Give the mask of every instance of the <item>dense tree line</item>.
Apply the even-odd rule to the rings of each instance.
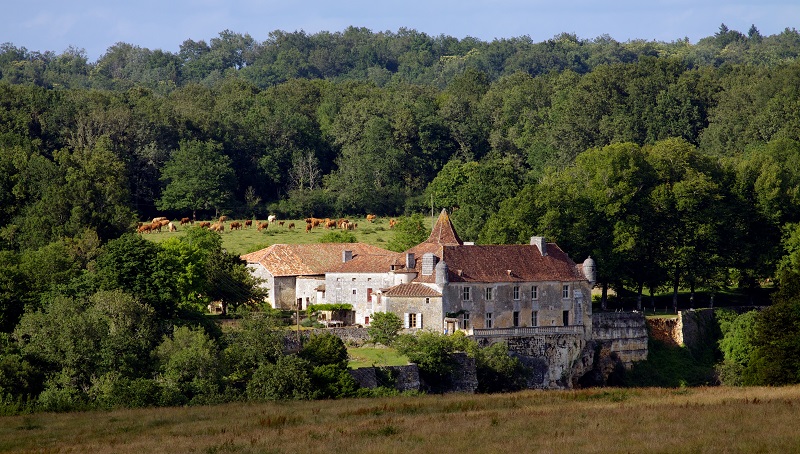
[[[176,54],[118,42],[94,63],[73,47],[61,53],[29,51],[9,43],[0,46],[0,323],[9,337],[6,357],[24,370],[43,371],[33,364],[62,353],[27,354],[19,341],[52,313],[98,320],[109,317],[109,304],[154,312],[159,321],[183,319],[213,297],[234,306],[246,303],[253,289],[237,262],[206,237],[155,246],[130,235],[137,220],[158,216],[207,218],[221,214],[264,218],[268,212],[287,217],[408,214],[408,226],[392,247],[399,250],[424,236],[417,213],[447,207],[462,238],[485,243],[526,242],[531,235],[543,233],[579,261],[589,254],[598,261],[598,282],[604,287],[635,289],[641,308],[644,290],[750,287],[772,277],[789,290],[794,275],[776,268],[797,272],[799,264],[787,259],[781,240],[800,219],[800,69],[800,33],[793,29],[763,37],[754,26],[745,34],[724,27],[698,42],[617,42],[606,36],[586,41],[565,33],[538,44],[525,37],[484,42],[471,38],[432,37],[410,30],[374,33],[357,27],[334,33],[273,32],[265,43],[227,30],[208,42],[186,40]],[[71,376],[69,364],[48,376],[55,394],[64,379],[91,388],[87,377]],[[163,346],[164,362],[174,347]]]

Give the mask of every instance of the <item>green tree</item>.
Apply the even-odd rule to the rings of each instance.
[[[222,147],[214,142],[182,141],[179,149],[175,151],[162,170],[162,179],[166,186],[157,205],[159,209],[192,210],[194,218],[197,210],[214,208],[217,216],[220,209],[227,206],[235,185],[235,175],[231,167],[230,158],[220,153]]]
[[[403,321],[396,314],[388,312],[375,312],[367,331],[372,342],[390,346],[397,337],[403,326]]]
[[[203,402],[215,399],[220,389],[221,371],[219,357],[219,349],[215,341],[208,336],[203,330],[184,326],[176,328],[170,337],[165,336],[162,342],[154,351],[154,356],[158,363],[158,370],[165,389],[172,395],[175,402],[186,401]]]
[[[254,373],[252,379],[247,386],[247,397],[252,400],[306,400],[315,398],[315,392],[311,378],[311,365],[308,361],[293,355],[281,356],[274,364],[269,363],[261,364]]]
[[[394,236],[387,245],[387,249],[398,252],[404,251],[425,241],[430,233],[429,219],[418,213],[411,214],[413,215],[399,218],[396,226]]]
[[[351,232],[347,231],[337,230],[333,230],[328,232],[321,236],[318,240],[319,243],[356,243],[357,239],[356,235]]]

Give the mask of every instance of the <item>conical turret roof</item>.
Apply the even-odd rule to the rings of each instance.
[[[430,235],[424,243],[429,243],[445,245],[462,245],[463,243],[458,236],[445,209],[442,210],[434,226]]]

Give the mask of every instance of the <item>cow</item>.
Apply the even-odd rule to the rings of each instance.
[[[373,223],[376,219],[376,215],[372,214],[367,214],[366,219],[368,222]]]
[[[391,229],[395,227],[397,223],[398,222],[394,219],[390,219],[389,224],[389,228]]]
[[[192,222],[190,218],[188,217],[182,217],[180,221],[180,225],[182,226],[186,224],[188,224]]]
[[[269,215],[267,220],[269,223],[273,223],[277,220],[277,216],[275,215]]]
[[[177,232],[177,227],[171,222],[168,223],[168,228],[169,232]]]
[[[235,230],[239,230],[242,228],[242,224],[240,222],[236,221],[232,222],[231,221],[230,228],[231,231]]]
[[[246,229],[251,227],[252,225],[252,220],[248,219],[249,220],[245,220],[244,225],[244,226]]]
[[[312,223],[306,223],[306,227],[305,229],[306,233],[310,233],[310,232],[312,229]]]
[[[152,225],[150,224],[144,224],[137,227],[137,233],[149,233],[151,230],[152,229]]]
[[[332,228],[336,228],[337,224],[336,221],[332,220],[330,220],[325,223],[325,228],[328,229]]]
[[[288,229],[293,229],[295,228],[295,224],[293,222],[288,224]]]
[[[225,231],[225,227],[224,224],[220,223],[215,223],[210,226],[210,230],[214,231],[223,232]]]
[[[156,231],[161,232],[162,226],[163,225],[159,222],[154,222],[149,226],[151,227],[150,231]]]
[[[153,218],[152,223],[161,222],[159,221],[167,220],[167,218],[165,217],[155,217],[157,218]]]
[[[283,226],[285,222],[286,221],[278,221],[279,226]]]
[[[229,219],[228,218],[228,217],[224,215],[219,217],[219,221],[217,221],[221,224]]]
[[[267,222],[262,222],[264,223],[259,222],[258,225],[257,230],[260,231],[269,227],[269,223]]]
[[[160,221],[159,222],[160,226],[163,227],[164,227],[171,223],[170,222],[168,219],[164,219]]]
[[[209,221],[201,221],[199,225],[200,228],[210,228],[211,226],[211,222]]]

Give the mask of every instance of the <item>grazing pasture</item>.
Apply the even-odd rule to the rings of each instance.
[[[63,414],[35,414],[0,418],[0,451],[29,452],[155,453],[162,452],[325,453],[408,453],[521,452],[571,453],[688,452],[800,452],[800,434],[794,423],[800,403],[800,386],[766,388],[726,387],[704,388],[593,389],[573,391],[525,391],[511,394],[475,395],[460,394],[319,401],[225,404],[216,406],[99,411]]]
[[[252,220],[252,224],[260,228],[237,228],[231,231],[231,226],[235,223],[240,226],[245,225],[247,219],[230,219],[223,223],[224,231],[221,232],[224,248],[235,254],[245,254],[277,243],[290,244],[299,244],[316,243],[324,234],[336,229],[335,222],[327,228],[322,223],[306,232],[306,223],[304,219],[283,219],[270,223],[265,219]],[[378,218],[369,223],[365,218],[347,218],[350,224],[357,224],[358,226],[348,231],[354,234],[358,241],[384,248],[395,235],[395,231],[389,227],[389,218]],[[182,226],[178,225],[178,232],[169,232],[166,228],[158,232],[141,233],[144,238],[154,241],[159,242],[172,237],[179,237],[185,235],[185,229],[192,227],[187,224]],[[218,219],[208,221],[211,225],[216,224]],[[202,221],[198,221],[194,224],[199,226]],[[179,224],[177,219],[173,224]],[[289,228],[290,224],[295,228]]]

